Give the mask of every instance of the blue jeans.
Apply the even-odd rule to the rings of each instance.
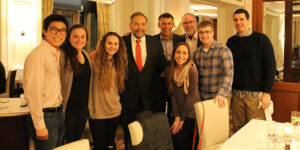
[[[27,125],[29,136],[33,139],[35,148],[35,150],[51,150],[61,145],[63,145],[63,138],[65,130],[64,124],[64,120],[61,111],[57,112],[48,112],[44,113],[44,119],[49,136],[48,135],[48,140],[40,140],[36,138],[36,133],[31,116],[32,115],[28,115],[27,118]]]

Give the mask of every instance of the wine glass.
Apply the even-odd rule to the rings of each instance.
[[[275,138],[277,129],[277,125],[275,121],[267,121],[267,134],[268,138],[271,142],[275,142]]]
[[[294,127],[291,123],[284,123],[283,131],[284,131],[283,141],[285,145],[290,145],[293,139]]]

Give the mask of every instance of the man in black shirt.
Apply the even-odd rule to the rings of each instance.
[[[243,9],[239,9],[234,12],[233,16],[234,22],[234,26],[237,30],[237,34],[229,38],[227,42],[227,46],[231,49],[233,55],[234,63],[234,73],[232,102],[231,106],[232,110],[233,126],[233,130],[236,132],[248,122],[252,119],[265,119],[264,110],[266,108],[270,105],[270,93],[273,86],[276,64],[275,62],[274,51],[271,43],[267,36],[261,33],[256,32],[249,29],[250,20],[249,17],[249,13]],[[259,107],[259,103],[261,103],[261,107]]]

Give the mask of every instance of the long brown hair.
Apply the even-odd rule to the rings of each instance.
[[[169,69],[167,70],[168,72],[167,81],[168,89],[169,93],[173,93],[174,88],[174,84],[173,83],[175,71],[177,63],[176,62],[174,58],[175,54],[176,51],[178,47],[183,45],[184,47],[185,45],[188,50],[188,53],[189,57],[185,63],[184,65],[190,61],[190,49],[188,45],[184,42],[181,42],[177,44],[176,45],[172,53],[170,65]]]
[[[108,37],[111,36],[116,36],[119,40],[119,50],[113,55],[112,59],[114,60],[115,64],[114,66],[116,71],[116,77],[117,85],[119,92],[123,92],[125,88],[124,81],[126,77],[127,73],[127,65],[128,67],[127,54],[126,47],[121,37],[115,32],[108,32],[103,36],[101,40],[99,40],[96,47],[96,51],[98,52],[94,62],[95,66],[95,71],[94,69],[96,81],[98,81],[97,85],[98,84],[104,89],[110,89],[112,82],[110,81],[114,80],[111,77],[112,70],[110,67],[109,63],[108,54],[105,49],[105,43]]]
[[[88,33],[86,27],[80,24],[75,24],[71,26],[68,31],[65,43],[64,44],[62,49],[65,53],[65,61],[64,66],[66,70],[69,69],[71,70],[76,74],[80,73],[80,67],[79,62],[77,58],[78,52],[71,44],[70,41],[70,37],[73,30],[76,29],[80,28],[84,29],[84,30],[86,34],[86,39],[88,42]]]

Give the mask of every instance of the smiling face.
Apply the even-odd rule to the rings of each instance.
[[[203,47],[205,48],[209,48],[213,42],[214,40],[214,32],[212,28],[213,27],[207,26],[203,26],[205,27],[200,27],[198,30],[199,38],[202,43],[203,43]]]
[[[197,26],[197,22],[194,17],[195,16],[189,15],[185,15],[184,17],[183,15],[182,22],[182,23],[184,30],[188,36],[190,36],[194,35],[194,34],[196,31]]]
[[[75,28],[75,29],[71,31],[70,37],[69,40],[71,45],[78,51],[79,51],[86,45],[87,41],[87,35],[86,31],[82,28]]]
[[[107,37],[105,43],[105,51],[107,52],[108,56],[109,59],[113,57],[112,56],[119,50],[119,42],[120,42],[117,36],[111,35]]]
[[[164,36],[171,36],[173,27],[174,27],[174,22],[172,18],[163,18],[163,17],[159,20],[158,27],[161,28],[161,34]]]
[[[57,49],[62,45],[66,38],[66,24],[65,26],[64,22],[58,21],[55,21],[51,22],[47,30],[43,30],[44,40],[48,42],[50,44]]]
[[[245,14],[243,13],[236,13],[238,14],[234,14],[233,18],[234,22],[234,26],[237,31],[239,35],[243,35],[249,31],[249,29],[250,19],[247,19]]]
[[[135,16],[132,20],[132,22],[130,24],[130,28],[133,34],[137,39],[141,39],[144,35],[146,31],[146,18],[143,16]]]
[[[176,63],[176,65],[180,66],[184,65],[187,61],[189,57],[189,53],[188,49],[185,45],[181,45],[177,47],[175,51],[174,58],[174,59]]]

